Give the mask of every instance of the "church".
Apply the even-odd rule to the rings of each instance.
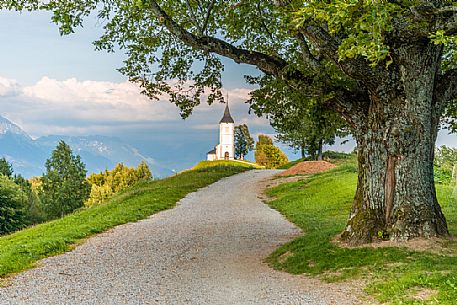
[[[207,153],[207,161],[224,160],[234,160],[234,121],[230,114],[228,103],[227,101],[223,117],[222,118],[219,123],[219,144],[215,146],[215,148]]]

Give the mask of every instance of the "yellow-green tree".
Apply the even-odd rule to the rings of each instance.
[[[90,206],[103,203],[117,193],[141,181],[146,181],[151,179],[152,175],[148,165],[143,161],[135,168],[126,166],[122,163],[117,164],[112,171],[105,170],[104,172],[96,173],[91,174],[87,179],[91,186],[91,190],[89,198],[85,203],[86,206]]]
[[[288,162],[288,158],[278,147],[274,146],[271,138],[265,135],[259,135],[259,138],[256,144],[255,159],[257,164],[264,166],[267,168],[276,168]]]

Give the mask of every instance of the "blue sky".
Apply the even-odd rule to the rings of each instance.
[[[108,53],[95,51],[92,43],[103,31],[95,18],[89,18],[83,28],[77,30],[75,34],[63,37],[59,35],[57,26],[51,23],[49,13],[19,13],[2,11],[0,15],[0,40],[2,44],[0,51],[0,114],[21,126],[25,131],[35,137],[52,134],[79,135],[101,135],[116,136],[137,147],[169,168],[182,169],[205,157],[205,153],[217,144],[218,134],[217,124],[223,112],[224,105],[219,104],[211,106],[203,105],[197,108],[189,119],[183,121],[179,116],[179,111],[164,98],[159,102],[153,102],[140,95],[138,88],[128,82],[116,69],[121,67],[124,56],[122,52]],[[245,103],[250,88],[244,82],[243,75],[259,73],[255,68],[243,65],[237,65],[227,60],[223,80],[225,90],[230,93],[231,110],[236,123],[248,123],[252,134],[266,133],[270,135],[274,132],[265,119],[260,119],[248,114],[248,107]],[[437,145],[457,146],[457,137],[441,133]],[[340,146],[332,147],[338,150],[354,148],[352,142],[344,147]],[[288,154],[291,159],[297,157],[289,149]]]
[[[46,13],[19,13],[2,11],[0,15],[0,40],[2,44],[0,51],[0,115],[4,116],[20,126],[28,133],[34,137],[52,134],[79,135],[91,135],[95,134],[116,136],[141,149],[144,153],[171,168],[181,169],[189,166],[205,157],[205,153],[218,143],[218,122],[223,112],[224,105],[202,105],[196,109],[191,117],[183,122],[179,115],[179,111],[164,98],[158,102],[152,102],[140,94],[137,87],[128,83],[126,78],[115,70],[121,67],[124,56],[123,52],[110,53],[94,51],[92,42],[100,36],[102,29],[95,18],[88,19],[83,28],[78,29],[74,35],[60,37],[57,26],[50,22],[50,15]],[[224,88],[230,95],[232,115],[237,123],[248,123],[252,134],[273,133],[268,121],[248,114],[248,106],[244,103],[248,97],[249,90],[242,75],[259,73],[254,67],[238,65],[227,60],[223,78]],[[289,151],[289,155],[294,158],[293,154]]]

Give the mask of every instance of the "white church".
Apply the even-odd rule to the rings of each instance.
[[[227,102],[223,116],[219,123],[219,144],[212,150],[207,153],[207,161],[224,160],[234,160],[234,121],[230,114],[228,103],[228,100]]]

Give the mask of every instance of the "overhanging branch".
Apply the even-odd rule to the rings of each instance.
[[[207,52],[214,53],[231,59],[238,63],[242,63],[256,66],[265,73],[280,77],[284,77],[285,71],[289,64],[284,60],[282,58],[240,48],[215,37],[203,36],[200,37],[193,34],[188,31],[175,22],[154,0],[150,0],[149,3],[151,9],[172,35],[176,36],[180,40],[193,48]]]
[[[338,38],[331,35],[323,28],[311,22],[307,22],[300,29],[300,31],[305,37],[319,48],[320,53],[340,67],[345,74],[355,79],[363,82],[367,85],[376,85],[379,81],[379,76],[383,75],[378,67],[375,72],[364,59],[347,59],[343,61],[340,61],[338,53],[339,46],[341,42]]]
[[[444,74],[439,77],[435,91],[435,97],[437,100],[437,107],[439,107],[438,111],[442,112],[448,102],[457,98],[457,69],[451,69]]]

